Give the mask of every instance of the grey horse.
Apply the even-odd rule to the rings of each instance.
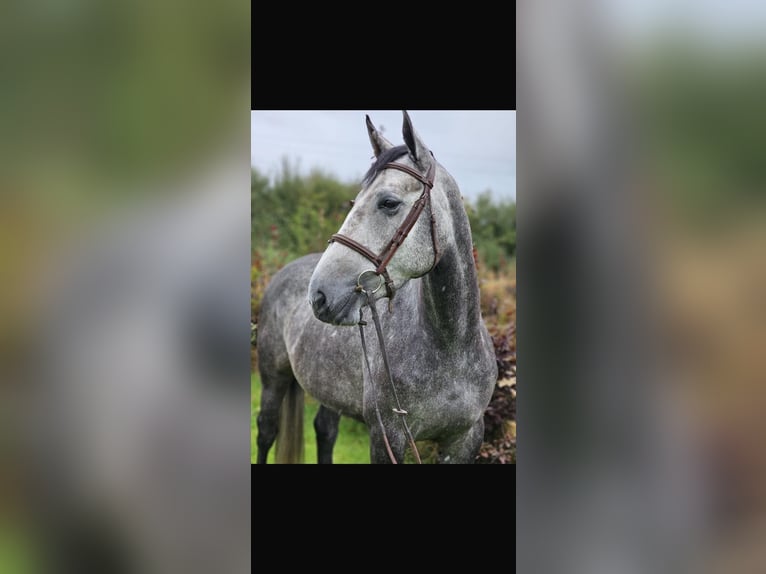
[[[405,145],[394,146],[379,133],[367,117],[367,127],[375,158],[339,233],[377,254],[388,244],[425,190],[422,180],[405,171],[385,167],[395,162],[420,174],[433,174],[430,201],[386,267],[388,287],[366,296],[384,281],[375,275],[375,265],[359,252],[335,240],[322,254],[311,254],[290,263],[275,275],[264,294],[258,321],[258,363],[262,385],[261,410],[258,416],[257,463],[264,463],[279,431],[277,462],[301,462],[304,389],[321,404],[315,420],[319,463],[330,463],[341,414],[366,422],[370,435],[371,463],[392,463],[389,448],[396,460],[402,462],[409,440],[395,408],[400,405],[415,441],[428,440],[437,443],[439,463],[473,463],[482,442],[484,413],[496,382],[497,370],[493,344],[481,317],[478,278],[473,254],[471,230],[456,181],[437,161],[414,129],[408,114],[404,111],[403,130]],[[359,329],[360,311],[380,301],[380,322],[398,404],[386,376],[381,349],[371,320],[364,328],[370,369],[366,370]]]

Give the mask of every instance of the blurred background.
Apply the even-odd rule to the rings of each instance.
[[[256,329],[262,295],[273,274],[289,262],[308,253],[325,251],[328,238],[338,231],[351,207],[349,201],[358,194],[362,177],[372,163],[373,155],[364,118],[367,113],[376,127],[396,146],[402,143],[402,111],[255,111],[251,112],[251,237],[252,329]],[[437,158],[458,182],[471,224],[480,279],[483,313],[496,347],[499,375],[496,391],[485,418],[485,442],[477,462],[515,463],[515,300],[516,212],[515,198],[516,144],[516,115],[514,111],[415,111],[410,112],[413,125]],[[369,443],[365,426],[343,417],[334,459],[338,463],[369,463]],[[260,381],[257,369],[257,354],[253,346],[251,456],[254,460],[257,434],[256,421],[260,403]],[[306,463],[316,462],[316,445],[312,427],[317,404],[307,397],[304,429]],[[419,445],[426,461],[435,460],[434,445]]]
[[[5,5],[0,20],[0,274],[0,572],[244,572],[250,569],[248,322],[248,211],[246,193],[249,181],[250,3],[225,0],[210,6],[168,1],[87,1]]]
[[[519,451],[517,542],[519,572],[758,572],[766,568],[766,450],[762,445],[766,432],[766,248],[766,134],[763,104],[766,93],[766,11],[763,4],[748,2],[622,0],[617,2],[535,2],[517,6],[518,195],[519,241],[519,366],[523,383],[518,403]]]

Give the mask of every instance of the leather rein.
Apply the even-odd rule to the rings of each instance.
[[[399,417],[418,464],[423,464],[412,434],[406,421],[407,411],[402,408],[392,378],[378,314],[372,295],[385,283],[387,295],[389,299],[389,312],[391,308],[391,301],[395,294],[395,288],[387,270],[387,266],[414,226],[428,203],[430,207],[430,227],[434,258],[430,271],[434,268],[438,259],[438,252],[435,235],[435,222],[430,194],[433,185],[435,170],[435,165],[433,161],[425,177],[415,170],[401,164],[393,163],[386,163],[382,169],[396,169],[410,175],[422,183],[424,187],[420,197],[416,200],[407,216],[383,250],[378,255],[354,240],[342,234],[334,234],[327,243],[338,242],[362,255],[375,265],[375,269],[364,271],[358,277],[355,291],[365,294],[372,314],[382,356],[386,376],[397,406],[391,410]],[[378,390],[375,386],[369,361],[364,331],[364,326],[368,324],[363,320],[363,311],[360,307],[358,323],[366,368],[369,378],[373,385],[373,400],[377,419],[382,432],[384,442],[389,458],[393,464],[398,464],[389,442],[378,406]],[[381,278],[381,282],[372,292],[363,288],[362,277],[368,273],[373,273]]]

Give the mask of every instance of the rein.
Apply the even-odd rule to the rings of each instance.
[[[402,425],[418,464],[422,464],[418,449],[406,420],[408,412],[402,408],[393,381],[390,371],[386,349],[378,315],[372,295],[380,286],[371,292],[364,289],[359,281],[366,271],[360,275],[356,289],[364,293],[367,297],[380,346],[384,367],[397,407],[392,409],[395,414],[399,415]],[[359,313],[359,328],[365,363],[370,380],[373,384],[373,399],[377,419],[380,426],[385,446],[392,464],[398,464],[391,448],[378,406],[378,390],[375,386],[370,366],[364,333],[364,326],[368,324],[363,319],[363,312],[361,307]]]
[[[387,266],[414,226],[428,203],[430,207],[430,228],[434,258],[429,273],[435,266],[438,259],[438,251],[435,235],[435,222],[430,192],[433,187],[435,164],[432,162],[425,177],[415,170],[404,165],[395,163],[386,163],[382,169],[396,169],[412,176],[423,184],[423,191],[392,238],[378,255],[354,240],[342,234],[334,234],[327,243],[338,242],[362,255],[375,265],[375,269],[364,271],[359,275],[355,291],[365,294],[371,311],[383,359],[384,369],[397,407],[392,409],[395,414],[399,415],[402,425],[418,464],[422,463],[414,438],[406,421],[407,411],[402,408],[392,379],[384,340],[377,310],[372,296],[384,283],[389,301],[389,311],[391,311],[391,303],[395,293],[395,288],[387,270]],[[363,319],[363,311],[360,307],[358,323],[366,368],[373,388],[373,400],[377,419],[380,426],[388,456],[393,464],[398,464],[390,445],[378,405],[378,389],[375,385],[370,366],[364,331],[364,326],[368,324]],[[380,284],[372,291],[365,290],[360,280],[366,273],[373,273],[380,278]]]

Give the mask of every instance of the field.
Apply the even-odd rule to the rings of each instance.
[[[333,454],[335,463],[348,464],[360,463],[369,464],[369,441],[366,426],[362,423],[342,416],[338,437]],[[305,456],[305,463],[317,463],[317,451],[313,428],[313,421],[318,409],[318,403],[306,394],[305,400],[304,421]],[[251,378],[251,462],[255,463],[257,430],[256,425],[256,418],[260,405],[260,396],[261,392],[260,379],[257,373],[252,373]],[[274,463],[274,447],[269,454],[268,463]]]

